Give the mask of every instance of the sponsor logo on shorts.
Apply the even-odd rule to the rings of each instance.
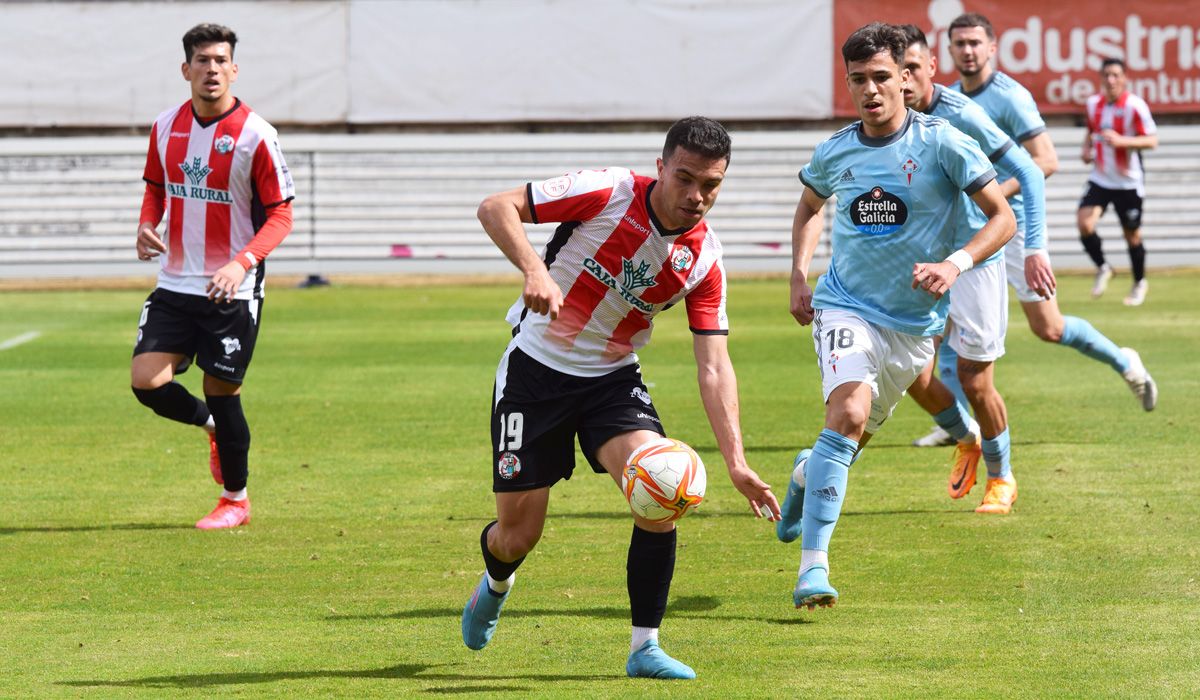
[[[643,419],[647,419],[657,423],[661,424],[661,421],[657,417],[647,414],[643,412],[639,412],[637,415],[638,418]]]
[[[225,353],[225,357],[229,358],[233,353],[242,349],[239,339],[231,337],[225,337],[220,340],[224,347]]]
[[[215,140],[214,147],[217,152],[221,154],[226,154],[230,152],[234,149],[235,142],[231,135],[226,134]]]
[[[650,405],[651,399],[645,390],[640,387],[634,387],[630,393],[630,396],[639,400],[646,405]]]
[[[834,373],[836,373],[836,363],[840,360],[840,356],[836,353],[831,353],[829,357],[829,364]]]
[[[907,221],[908,211],[904,201],[876,185],[869,191],[860,195],[850,203],[850,216],[853,224],[860,232],[872,235],[887,235],[895,232]]]
[[[521,466],[519,458],[513,452],[503,452],[499,458],[497,468],[499,476],[504,479],[509,480],[513,478],[521,472]]]
[[[690,268],[694,260],[693,252],[687,246],[677,246],[670,257],[671,269],[680,274]]]
[[[214,362],[214,367],[221,370],[228,372],[234,373],[237,371],[234,367]]]
[[[815,489],[810,493],[817,497],[830,502],[834,502],[838,500],[839,494],[834,486],[829,486],[821,489]]]

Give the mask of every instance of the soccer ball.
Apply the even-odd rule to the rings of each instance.
[[[706,489],[706,471],[700,458],[694,450],[683,442],[668,438],[658,438],[640,445],[630,456],[622,476],[622,488],[632,511],[637,515],[653,522],[665,522],[677,520],[702,502]]]

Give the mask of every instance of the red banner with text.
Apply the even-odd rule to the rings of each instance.
[[[992,66],[1010,75],[1031,91],[1043,114],[1082,114],[1086,99],[1100,89],[1099,67],[1104,58],[1113,57],[1126,61],[1129,89],[1147,101],[1153,113],[1200,112],[1200,4],[1195,0],[1160,0],[1138,3],[1119,0],[1092,0],[1051,3],[1029,0],[890,0],[886,3],[868,3],[857,0],[834,0],[834,49],[833,78],[834,113],[839,116],[857,116],[844,82],[844,62],[839,51],[843,42],[857,28],[874,21],[915,24],[925,31],[938,62],[938,81],[946,85],[958,79],[949,52],[947,26],[962,12],[979,12],[990,20],[997,34]]]

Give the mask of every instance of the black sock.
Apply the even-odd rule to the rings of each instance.
[[[487,535],[490,529],[496,525],[498,521],[491,521],[483,530],[480,537],[480,544],[488,575],[496,581],[503,581],[509,578],[517,569],[525,559],[524,555],[513,562],[502,562],[492,554],[487,545]]]
[[[251,438],[250,431],[243,412],[239,394],[229,396],[206,396],[207,407],[211,412],[216,427],[215,438],[220,459],[222,476],[225,490],[235,492],[245,488],[248,477],[248,454]]]
[[[634,525],[627,560],[627,583],[633,627],[658,628],[665,613],[675,562],[676,530],[660,533],[646,531]]]
[[[1128,250],[1131,263],[1133,277],[1135,282],[1141,281],[1144,277],[1145,269],[1145,250],[1143,244],[1139,243],[1140,244],[1128,246]]]
[[[1083,247],[1098,268],[1105,264],[1105,257],[1102,251],[1102,242],[1099,235],[1094,234],[1081,237]]]
[[[179,383],[173,381],[154,389],[142,389],[131,387],[134,394],[140,402],[153,410],[157,415],[180,422],[193,425],[202,426],[207,423],[210,413],[206,405],[190,393]]]

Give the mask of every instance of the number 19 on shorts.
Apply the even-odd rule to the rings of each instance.
[[[499,438],[497,450],[501,452],[519,450],[523,443],[523,413],[519,412],[503,414],[498,415],[499,423]]]

